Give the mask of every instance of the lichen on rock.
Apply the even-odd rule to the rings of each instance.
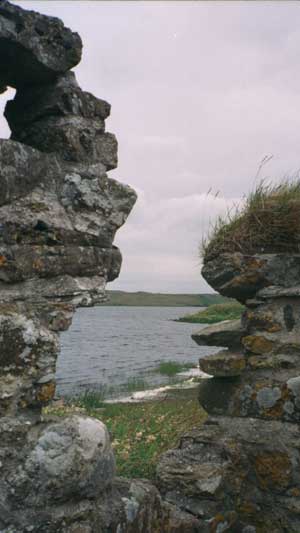
[[[74,415],[59,420],[42,417],[42,408],[51,401],[55,393],[55,370],[59,344],[59,333],[69,327],[76,307],[100,303],[105,297],[105,284],[118,276],[122,260],[120,251],[113,243],[116,232],[125,222],[136,200],[136,193],[128,186],[108,177],[106,172],[117,166],[117,142],[113,134],[105,132],[105,119],[110,115],[110,105],[80,88],[71,69],[80,61],[82,45],[80,37],[69,29],[58,19],[29,11],[3,0],[0,6],[0,92],[7,86],[16,87],[16,96],[6,104],[5,114],[12,132],[10,140],[0,140],[0,470],[0,529],[2,533],[84,533],[164,531],[177,514],[177,524],[184,522],[184,514],[163,502],[156,488],[146,481],[118,480],[115,475],[115,462],[107,429],[101,422],[88,417]],[[192,530],[195,520],[188,518]]]
[[[218,531],[236,533],[257,532],[296,533],[300,531],[300,479],[299,475],[300,415],[300,256],[297,251],[300,223],[298,204],[300,187],[298,182],[269,188],[270,198],[264,197],[266,190],[261,190],[259,199],[251,198],[239,217],[220,228],[206,245],[202,275],[214,289],[224,295],[237,299],[246,305],[239,324],[229,321],[205,328],[192,336],[196,343],[222,346],[226,349],[200,359],[200,368],[213,376],[202,381],[199,387],[199,400],[210,416],[202,427],[184,436],[178,448],[165,454],[159,463],[158,474],[162,495],[168,501],[202,518],[204,531]],[[263,229],[257,236],[254,231],[259,221],[251,216],[255,213],[263,219],[272,221],[272,227]],[[291,206],[293,223],[289,226],[284,217]],[[267,234],[270,238],[263,251],[260,246]],[[251,240],[243,242],[244,235],[251,236]],[[286,234],[286,243],[281,239]]]

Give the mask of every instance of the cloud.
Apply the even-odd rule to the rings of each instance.
[[[146,290],[176,292],[179,283],[182,290],[194,292],[212,291],[200,277],[201,263],[199,250],[202,240],[209,232],[218,216],[225,216],[228,211],[239,203],[239,199],[230,199],[220,198],[210,194],[204,194],[170,198],[157,201],[148,198],[144,191],[138,190],[139,202],[123,228],[119,232],[115,242],[124,251],[124,262],[119,281],[113,283],[113,288],[125,288],[130,291],[141,282]]]

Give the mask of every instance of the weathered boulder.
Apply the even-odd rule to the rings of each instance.
[[[15,416],[26,410],[35,408],[47,403],[53,398],[55,391],[55,366],[59,348],[57,335],[43,324],[31,313],[25,313],[25,309],[21,310],[19,306],[10,306],[2,304],[0,308],[0,332],[1,338],[0,365],[0,416]]]
[[[54,397],[56,360],[59,350],[59,333],[69,327],[76,307],[96,304],[105,298],[105,284],[118,276],[122,260],[120,251],[113,243],[116,231],[124,223],[136,200],[136,194],[131,188],[107,177],[106,172],[117,165],[117,143],[114,136],[105,132],[104,122],[110,112],[110,104],[80,89],[73,74],[67,71],[80,61],[82,41],[57,19],[26,11],[3,0],[0,7],[0,87],[10,85],[18,88],[14,100],[7,104],[6,115],[12,131],[12,140],[0,141],[0,475],[0,531],[7,533],[66,533],[143,532],[155,527],[162,532],[174,515],[171,505],[165,507],[157,490],[147,482],[121,483],[115,479],[115,463],[106,427],[97,420],[80,416],[56,420],[43,419],[42,410]]]
[[[240,320],[227,320],[208,326],[202,329],[198,332],[192,334],[192,338],[198,345],[228,347],[233,349],[241,347],[241,338],[244,331]]]
[[[56,117],[50,116],[34,123],[24,130],[17,133],[13,133],[12,138],[26,144],[45,152],[59,154],[64,160],[79,162],[85,161],[91,163],[102,163],[106,170],[110,170],[117,167],[117,141],[114,135],[110,133],[104,133],[104,124],[102,120],[98,120],[86,119],[79,116]]]
[[[244,419],[240,418],[218,417],[209,419],[200,429],[196,429],[182,437],[179,447],[164,454],[158,467],[159,486],[164,498],[171,503],[198,517],[202,525],[199,531],[227,531],[231,533],[268,532],[281,533],[285,531],[296,533],[300,530],[299,507],[300,480],[299,473],[299,454],[300,438],[299,425],[286,423],[283,430],[282,423],[266,421],[253,418]]]
[[[71,498],[78,497],[82,499],[89,497],[95,498],[106,490],[112,483],[115,473],[115,461],[111,447],[108,432],[104,424],[93,418],[74,415],[69,418],[65,418],[60,422],[50,424],[42,431],[34,447],[26,460],[21,473],[18,473],[16,484],[16,492],[24,495],[26,505],[38,507],[52,500],[58,501],[66,501]]]
[[[228,377],[240,375],[246,367],[246,359],[244,354],[239,352],[234,352],[223,350],[215,354],[205,356],[199,359],[200,369],[204,372],[211,375],[218,377]]]
[[[82,44],[79,35],[64,27],[63,23],[57,18],[45,16],[32,11],[26,11],[15,5],[11,4],[7,0],[2,0],[0,7],[0,85],[4,86],[21,87],[28,85],[41,84],[49,82],[78,64],[81,58]]]
[[[222,295],[232,297],[244,303],[248,299],[253,297],[259,290],[272,285],[289,288],[295,286],[299,283],[300,269],[300,254],[266,254],[244,255],[237,252],[231,254],[225,253],[214,259],[206,262],[202,269],[202,275],[211,286]]]
[[[82,117],[88,119],[96,119],[100,122],[105,120],[110,115],[110,104],[81,89],[78,84],[73,72],[66,72],[51,83],[27,87],[23,87],[18,90],[14,99],[7,102],[4,114],[13,133],[21,131],[33,123],[48,117],[63,117],[72,115]]]

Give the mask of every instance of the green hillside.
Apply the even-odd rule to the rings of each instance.
[[[115,291],[111,290],[106,292],[110,300],[100,305],[121,306],[151,306],[182,307],[186,307],[190,306],[195,307],[206,307],[213,304],[223,303],[227,301],[227,299],[217,294],[168,294],[144,292],[135,292]]]

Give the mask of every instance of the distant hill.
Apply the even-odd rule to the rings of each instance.
[[[106,292],[110,300],[100,305],[121,306],[144,306],[189,307],[206,307],[213,304],[223,303],[229,300],[217,294],[168,294],[144,292],[129,292],[113,290]]]

